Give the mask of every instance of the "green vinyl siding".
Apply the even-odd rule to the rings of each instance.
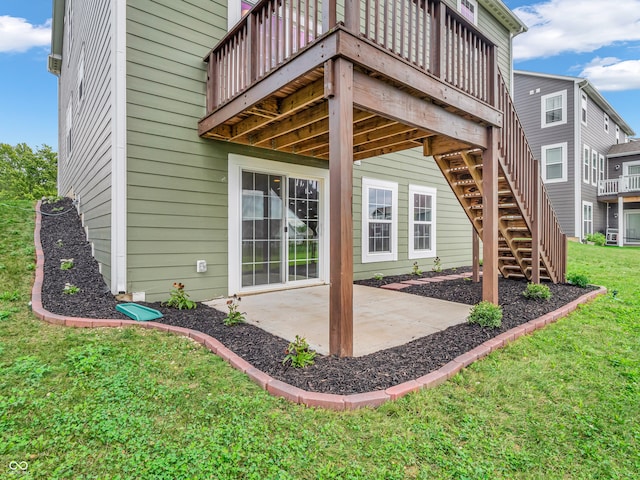
[[[59,83],[59,152],[58,185],[60,195],[72,196],[79,200],[79,209],[97,260],[107,283],[110,283],[111,243],[111,122],[112,110],[111,19],[110,2],[90,1],[73,3],[73,40],[70,45],[65,45],[63,62]],[[66,111],[70,103],[72,108],[71,148],[69,152],[66,138],[67,124]],[[78,74],[83,62],[83,97],[79,99]]]

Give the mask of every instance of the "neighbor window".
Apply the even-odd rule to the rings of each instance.
[[[436,239],[435,235],[436,193],[436,189],[422,186],[413,185],[409,185],[409,259],[432,257],[436,256],[435,243]]]
[[[397,261],[397,209],[398,187],[397,183],[363,177],[362,182],[362,263],[385,261]]]
[[[545,146],[542,147],[542,178],[547,183],[552,183],[563,182],[567,180],[567,142],[563,143]]]
[[[228,27],[229,29],[239,22],[242,17],[255,5],[256,1],[254,0],[228,0]]]
[[[602,154],[599,157],[599,180],[601,181],[605,180],[605,158]]]
[[[590,202],[586,202],[582,201],[583,211],[583,239],[589,234],[593,234],[593,204]]]
[[[615,129],[616,139],[616,144],[619,144],[620,138],[620,129],[618,125],[617,124]]]
[[[457,0],[457,7],[460,14],[470,22],[475,25],[477,24],[478,8],[477,0]]]
[[[567,123],[567,117],[566,113],[567,109],[566,90],[547,95],[541,97],[541,109],[542,113],[541,122],[541,127],[544,128]]]
[[[604,114],[604,130],[607,134],[609,131],[609,117],[605,112]]]
[[[586,94],[582,93],[581,98],[581,119],[582,123],[586,125],[587,123],[587,111],[588,99]]]
[[[592,154],[591,169],[592,169],[591,176],[591,180],[593,186],[597,185],[598,173],[598,153],[594,150],[592,150]]]
[[[585,145],[583,151],[583,182],[588,184],[589,182],[590,184],[590,151],[589,147]]]

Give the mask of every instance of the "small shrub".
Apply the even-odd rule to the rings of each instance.
[[[242,323],[246,320],[245,313],[239,311],[239,304],[241,300],[241,297],[235,295],[227,300],[227,304],[229,312],[222,322],[227,326],[232,326],[237,324]]]
[[[479,259],[478,264],[481,268],[483,265],[483,259]]]
[[[487,301],[482,301],[472,307],[468,320],[469,324],[477,324],[483,327],[488,327],[497,328],[501,326],[503,314],[501,306],[493,304]]]
[[[66,283],[64,288],[63,290],[63,294],[74,295],[80,291],[79,287],[76,286],[70,283]]]
[[[581,288],[586,288],[589,283],[589,280],[587,276],[583,274],[576,273],[572,273],[567,275],[567,281],[571,284],[575,285]]]
[[[56,246],[58,247],[62,247],[63,245],[63,241],[60,239],[59,238],[56,242]]]
[[[297,335],[296,334],[295,341],[290,343],[285,353],[286,355],[282,363],[286,366],[287,364],[295,368],[303,368],[314,363],[314,359],[316,355],[316,352],[310,349],[308,343],[305,338]]]
[[[538,300],[546,300],[550,299],[552,295],[550,289],[547,285],[539,284],[529,283],[526,288],[523,292],[523,296],[529,299]]]
[[[412,268],[411,274],[414,275],[418,276],[422,274],[422,272],[420,269],[417,261],[414,261]]]
[[[378,281],[382,280],[384,276],[382,273],[377,273],[375,274],[374,274],[373,278]]]
[[[432,262],[434,263],[432,269],[433,272],[441,272],[442,270],[442,265],[441,260],[439,257],[435,257],[434,261]]]
[[[162,305],[170,307],[180,309],[178,310],[187,309],[195,309],[197,306],[196,302],[189,299],[189,295],[184,291],[184,284],[175,281],[173,285],[174,289],[170,293],[170,298],[166,302],[162,302]]]
[[[61,259],[60,262],[61,262],[60,269],[63,270],[68,270],[74,267],[74,259],[72,258],[69,259]]]
[[[604,234],[599,232],[595,232],[597,233],[589,234],[585,237],[588,242],[592,242],[599,246],[604,246],[606,243],[606,238]]]

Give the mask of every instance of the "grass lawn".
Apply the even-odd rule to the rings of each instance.
[[[592,281],[618,293],[601,298],[566,318],[481,360],[438,388],[413,394],[375,410],[338,413],[308,409],[270,396],[208,351],[187,339],[144,329],[74,329],[49,325],[34,319],[27,306],[33,273],[33,215],[28,202],[10,202],[11,208],[0,204],[0,478],[162,478],[317,479],[492,478],[639,478],[640,470],[640,249],[570,245],[570,272],[586,273]],[[22,461],[23,473],[10,470]]]

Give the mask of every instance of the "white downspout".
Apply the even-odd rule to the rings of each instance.
[[[127,121],[126,110],[126,0],[116,0],[112,2],[111,17],[112,28],[111,35],[112,109],[111,128],[112,133],[111,144],[111,290],[114,294],[127,292],[127,176],[126,125]]]

